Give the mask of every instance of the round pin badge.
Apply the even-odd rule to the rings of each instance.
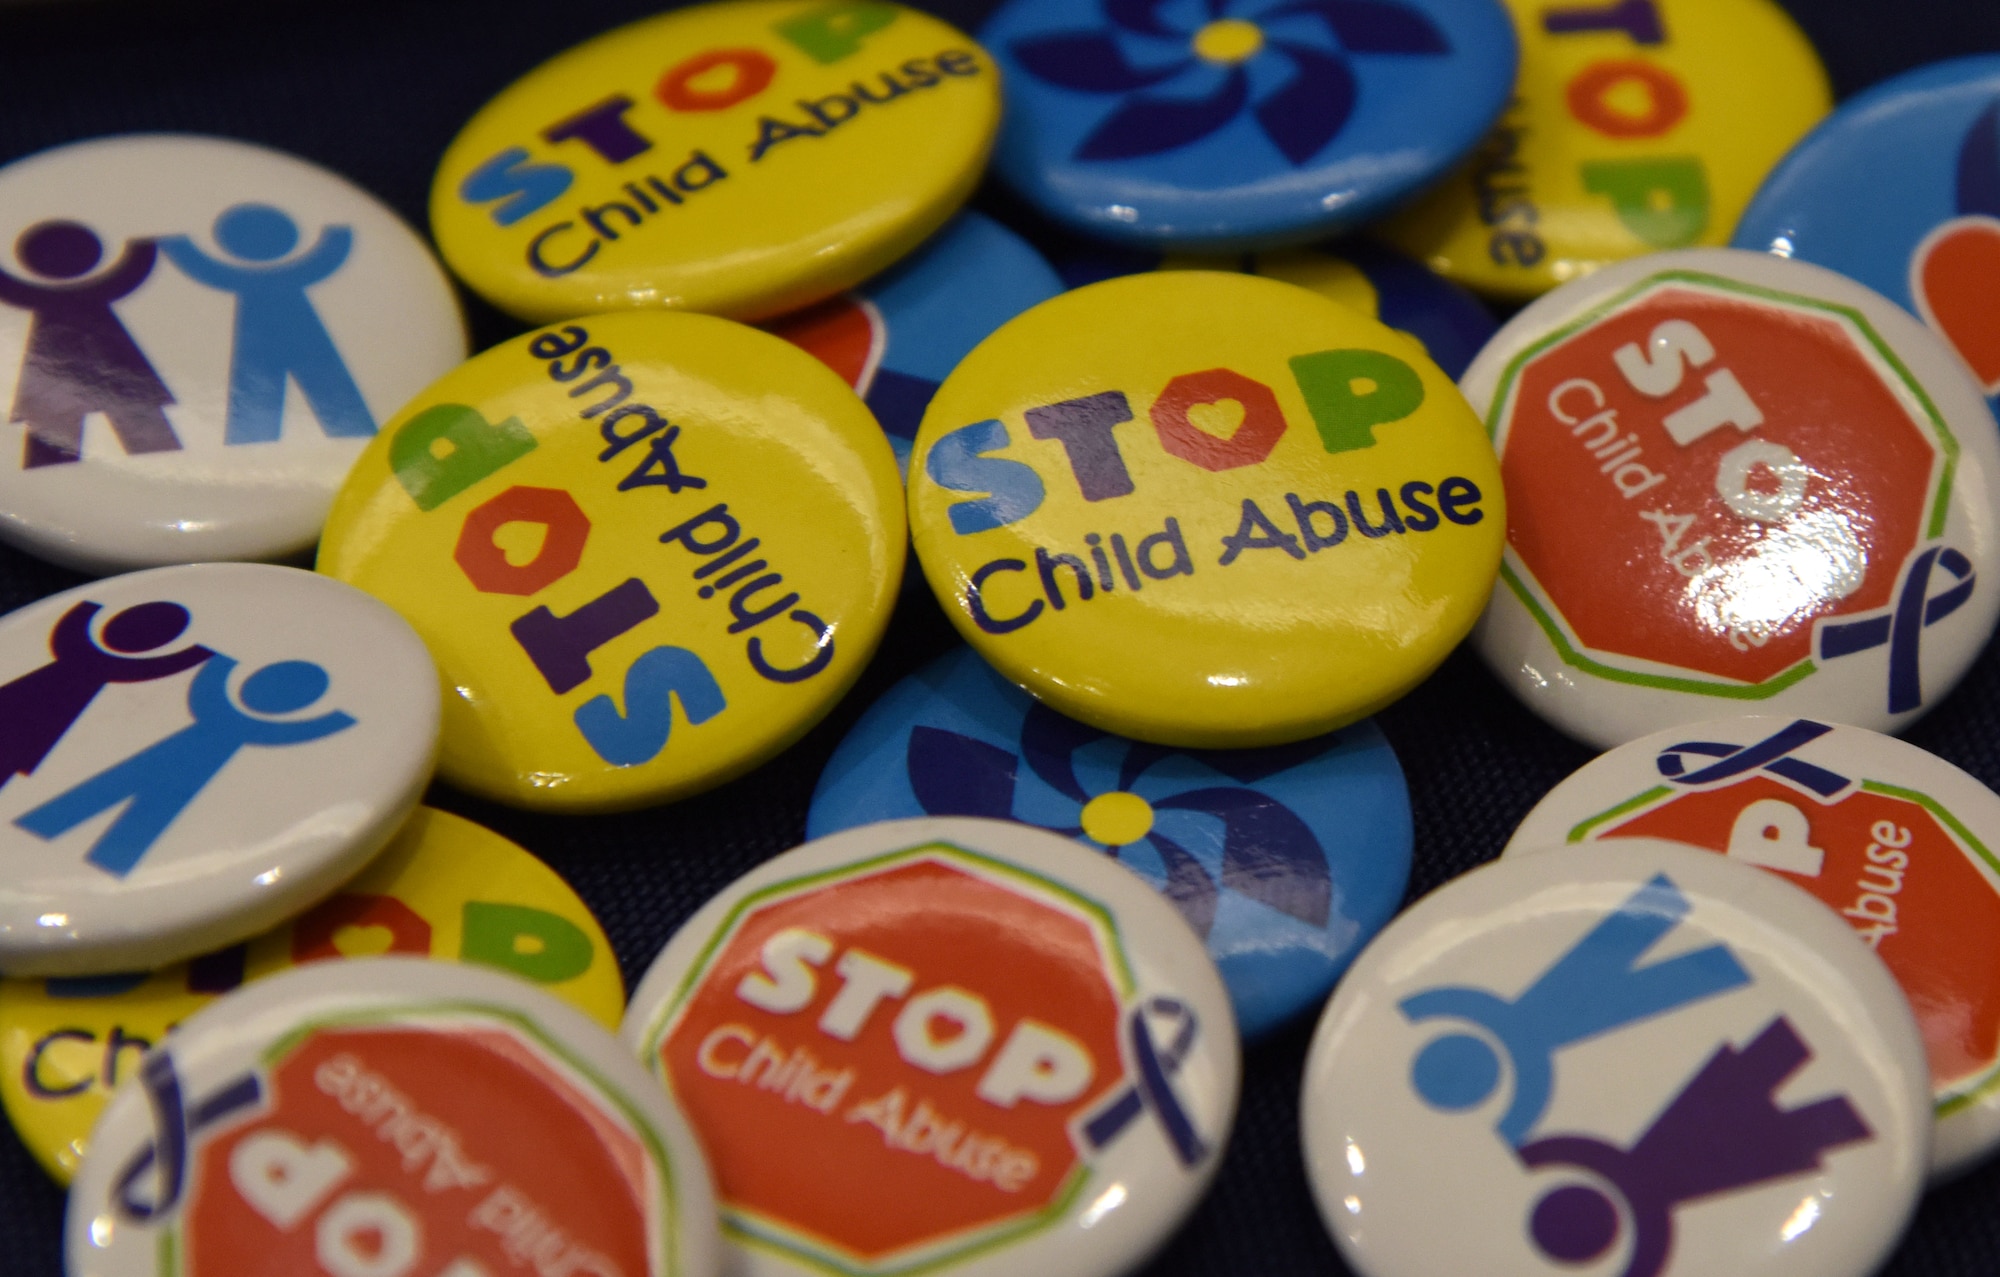
[[[2000,856],[2000,797],[1959,769],[1913,745],[1859,728],[1777,717],[1744,716],[1675,727],[1601,755],[1548,793],[1513,835],[1506,854],[1577,843],[1604,844],[1635,837],[1670,839],[1771,871],[1835,909],[1887,966],[1910,1000],[1924,1037],[1937,1122],[1932,1149],[1932,1179],[1948,1178],[1992,1154],[2000,1145]]]
[[[1769,0],[1626,0],[1609,6],[1506,0],[1521,39],[1520,73],[1509,108],[1469,163],[1432,191],[1380,224],[1374,232],[1453,279],[1495,297],[1525,301],[1610,263],[1658,251],[1727,243],[1740,214],[1773,166],[1832,106],[1828,78],[1811,44],[1783,8]]]
[[[1064,714],[1120,736],[1179,747],[1273,746],[1316,736],[1372,714],[1423,679],[1470,629],[1492,585],[1506,518],[1494,453],[1461,395],[1415,341],[1322,296],[1280,281],[1222,272],[1157,272],[1104,281],[1042,303],[986,339],[945,382],[927,412],[912,459],[909,495],[913,542],[927,579],[961,633],[999,672]]]
[[[334,491],[382,419],[466,355],[466,336],[452,289],[422,240],[387,207],[352,183],[307,161],[241,141],[188,135],[134,135],[72,143],[0,168],[0,400],[12,406],[0,427],[0,539],[64,566],[95,574],[190,561],[281,558],[308,550],[318,536]]]
[[[630,1277],[718,1277],[722,1258],[710,1175],[686,1122],[602,1026],[551,994],[493,971],[402,956],[310,965],[249,985],[205,1008],[144,1057],[135,1080],[112,1097],[69,1197],[65,1226],[66,1271],[73,1277],[288,1277],[309,1272],[375,1277],[414,1273],[493,1274],[523,1270]]]
[[[1000,119],[999,73],[984,51],[964,34],[926,13],[878,0],[724,0],[668,12],[604,34],[555,58],[505,90],[466,125],[443,156],[431,193],[431,220],[442,255],[463,281],[500,308],[535,323],[617,309],[667,307],[757,319],[796,309],[846,290],[893,263],[945,223],[979,181]]]
[[[1956,684],[1993,631],[2000,593],[1980,580],[1997,538],[1994,485],[2000,459],[1992,415],[1955,357],[1908,314],[1866,288],[1816,266],[1738,250],[1706,249],[1624,262],[1539,300],[1506,325],[1461,381],[1499,448],[1509,504],[1508,552],[1476,645],[1497,674],[1533,709],[1570,734],[1604,747],[1731,709],[1821,717],[1887,731],[1909,723]]]
[[[999,177],[1037,209],[1095,237],[1151,246],[1244,248],[1320,238],[1374,217],[1434,180],[1472,149],[1501,113],[1514,81],[1517,43],[1506,11],[1497,0],[1373,0],[1365,4],[1300,5],[1282,0],[1221,0],[1204,6],[1091,0],[1007,0],[982,27],[981,37],[1006,76],[1009,106],[994,159]]]
[[[1228,255],[1162,254],[1097,245],[1067,255],[1056,267],[1070,288],[1148,270],[1232,270],[1273,278],[1307,288],[1418,339],[1431,359],[1450,377],[1458,378],[1499,327],[1492,315],[1474,295],[1402,255],[1359,240],[1324,246]]]
[[[1995,407],[2000,407],[2000,326],[1992,300],[2000,280],[2000,56],[1986,55],[1943,62],[1896,77],[1853,97],[1794,149],[1761,188],[1736,228],[1734,245],[1812,262],[1854,278],[1918,314],[1960,354]]]
[[[1119,738],[1064,718],[1007,682],[969,650],[960,649],[904,680],[869,709],[830,760],[811,801],[806,834],[813,839],[876,821],[922,816],[1012,819],[1068,836],[1094,852],[1109,855],[1151,883],[1204,941],[1226,984],[1240,1031],[1253,1039],[1323,1001],[1354,955],[1394,914],[1408,881],[1413,837],[1407,787],[1391,746],[1371,720],[1292,745],[1259,750],[1177,752]]]
[[[587,907],[558,875],[522,848],[471,822],[432,808],[419,808],[364,871],[322,902],[260,937],[160,971],[109,976],[0,981],[0,1101],[24,1145],[59,1182],[68,1183],[86,1152],[89,1131],[118,1083],[139,1072],[140,1057],[172,1028],[225,992],[280,971],[322,959],[404,954],[490,966],[541,985],[615,1031],[624,1011],[624,991],[611,945]]]
[[[131,573],[55,595],[0,618],[0,966],[9,976],[78,975],[155,968],[258,933],[332,892],[386,845],[416,804],[430,777],[438,730],[438,680],[426,647],[392,611],[357,590],[298,569],[252,564],[202,564]]]
[[[884,822],[815,841],[771,860],[712,899],[668,944],[636,991],[622,1036],[685,1112],[711,1155],[725,1234],[743,1277],[796,1277],[803,1273],[924,1271],[983,1277],[1042,1269],[1089,1277],[1128,1272],[1170,1235],[1216,1172],[1235,1108],[1241,1063],[1227,996],[1199,941],[1174,909],[1136,876],[1054,834],[1005,822],[959,819]]]
[[[1063,291],[1064,283],[1035,249],[996,221],[967,210],[896,268],[843,296],[769,325],[771,330],[821,359],[861,395],[884,429],[903,472],[924,412],[941,382],[970,350],[1007,320]]]
[[[526,334],[472,359],[413,400],[360,459],[337,500],[321,545],[319,569],[388,601],[429,643],[446,687],[439,772],[455,785],[506,803],[574,812],[629,808],[678,798],[743,773],[801,736],[840,699],[878,644],[900,585],[906,536],[894,456],[866,406],[823,364],[780,338],[723,319],[656,312],[599,316]]]
[[[1931,1124],[1922,1045],[1906,1003],[1887,971],[1834,914],[1796,888],[1740,864],[1670,842],[1635,841],[1612,848],[1568,848],[1492,863],[1444,886],[1395,920],[1356,961],[1324,1013],[1307,1058],[1300,1117],[1307,1169],[1321,1217],[1346,1261],[1363,1277],[1426,1277],[1447,1271],[1533,1277],[1575,1273],[1655,1277],[1727,1272],[1745,1277],[1863,1277],[1883,1262],[1912,1215],[1923,1184]],[[1439,1203],[1450,1203],[1450,1227],[1439,1227]]]

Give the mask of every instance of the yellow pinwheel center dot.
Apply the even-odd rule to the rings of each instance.
[[[1124,846],[1137,841],[1149,832],[1154,822],[1154,810],[1144,798],[1129,792],[1115,791],[1096,796],[1082,809],[1081,820],[1085,834],[1093,840],[1110,847]]]
[[[1197,55],[1211,62],[1227,64],[1240,63],[1255,55],[1263,46],[1265,36],[1255,23],[1240,19],[1227,18],[1213,21],[1202,27],[1193,38],[1193,47]]]

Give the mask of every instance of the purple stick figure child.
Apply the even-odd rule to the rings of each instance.
[[[190,624],[188,610],[174,602],[154,601],[123,609],[102,625],[102,647],[91,634],[92,621],[102,609],[98,603],[85,601],[72,606],[58,621],[48,637],[53,661],[0,686],[0,787],[17,775],[31,774],[107,684],[144,682],[167,677],[198,665],[212,655],[210,649],[197,645],[146,658],[135,654],[156,651],[180,636]]]
[[[305,743],[332,735],[356,724],[353,716],[337,710],[304,720],[281,720],[263,716],[293,713],[319,700],[330,684],[324,668],[310,661],[279,661],[260,668],[242,682],[240,710],[229,695],[229,677],[238,662],[217,653],[194,679],[187,697],[194,723],[82,782],[14,820],[19,828],[50,841],[108,810],[124,807],[85,857],[91,863],[119,877],[130,872],[158,838],[241,749],[247,746],[280,747]]]
[[[1830,1150],[1873,1138],[1873,1131],[1845,1095],[1831,1095],[1790,1108],[1782,1107],[1776,1092],[1812,1058],[1812,1051],[1787,1019],[1780,1016],[1742,1048],[1725,1042],[1628,1149],[1590,1136],[1568,1135],[1540,1139],[1519,1149],[1520,1161],[1528,1168],[1574,1167],[1591,1173],[1626,1199],[1624,1216],[1603,1187],[1571,1182],[1544,1194],[1531,1214],[1529,1234],[1541,1252],[1566,1265],[1590,1263],[1609,1251],[1628,1220],[1633,1238],[1623,1277],[1656,1277],[1667,1269],[1674,1245],[1674,1209],[1683,1203],[1816,1171]]]
[[[27,228],[16,242],[16,254],[28,271],[48,281],[82,280],[74,284],[38,283],[0,272],[0,301],[34,313],[10,420],[28,426],[24,469],[76,461],[80,458],[84,419],[93,412],[104,413],[128,454],[175,450],[182,446],[162,407],[176,401],[111,307],[112,303],[134,292],[152,271],[158,251],[150,240],[130,240],[116,264],[94,278],[82,279],[102,260],[103,244],[90,228],[69,220],[46,220]]]

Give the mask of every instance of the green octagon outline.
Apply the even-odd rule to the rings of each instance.
[[[1958,442],[1925,390],[1859,311],[1851,307],[1695,271],[1675,270],[1653,274],[1617,293],[1525,348],[1504,370],[1485,419],[1489,437],[1495,444],[1519,374],[1534,358],[1644,294],[1677,282],[1693,288],[1738,294],[1794,308],[1822,311],[1849,322],[1916,399],[1933,429],[1944,461],[1931,499],[1931,514],[1922,539],[1932,541],[1943,534],[1960,451]],[[1524,565],[1520,573],[1503,557],[1499,576],[1532,616],[1564,663],[1599,678],[1669,691],[1751,701],[1770,699],[1818,670],[1810,656],[1759,683],[1719,682],[1706,678],[1657,674],[1618,667],[1585,654],[1581,643],[1574,642]]]
[[[1097,932],[1120,997],[1129,1004],[1138,988],[1115,916],[1106,905],[1034,870],[941,840],[890,852],[769,884],[735,903],[711,935],[644,1037],[643,1062],[656,1075],[661,1042],[677,1025],[680,1013],[720,952],[748,915],[765,905],[833,882],[861,878],[922,860],[962,860],[987,875],[1016,879],[1073,903],[1085,925]],[[803,1232],[787,1229],[717,1200],[724,1235],[806,1264],[833,1277],[915,1277],[1003,1247],[1063,1220],[1094,1176],[1092,1168],[1081,1157],[1048,1205],[1025,1216],[972,1232],[901,1265],[855,1264]]]
[[[1962,853],[1969,853],[2000,876],[2000,858],[1973,834],[1970,829],[1936,799],[1918,790],[1865,779],[1858,782],[1857,790],[1906,801],[1927,811],[1958,844]],[[1939,1121],[2000,1093],[2000,1057],[1988,1068],[1933,1099],[1934,1118]],[[1564,837],[1567,844],[1583,844],[1594,830],[1613,820],[1655,806],[1658,799],[1677,793],[1673,786],[1655,786],[1576,823]]]

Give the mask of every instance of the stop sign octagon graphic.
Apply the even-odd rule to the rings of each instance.
[[[1804,263],[1727,250],[1706,250],[1629,262],[1550,296],[1517,317],[1467,374],[1465,392],[1485,415],[1501,458],[1511,516],[1501,585],[1479,631],[1480,650],[1522,696],[1568,731],[1607,746],[1675,721],[1781,705],[1887,729],[1913,717],[1954,683],[1991,631],[1999,596],[1977,580],[1995,534],[1986,498],[2000,460],[1993,421],[1966,375],[1916,322],[1862,287]]]
[[[744,1248],[752,1273],[1012,1272],[1057,1252],[1084,1272],[1114,1272],[1170,1228],[1214,1168],[1235,1089],[1235,1032],[1221,986],[1191,930],[1141,880],[1053,835],[996,821],[896,821],[831,836],[779,858],[725,892],[672,940],[635,995],[624,1035],[677,1100],[711,1152],[727,1236]]]

